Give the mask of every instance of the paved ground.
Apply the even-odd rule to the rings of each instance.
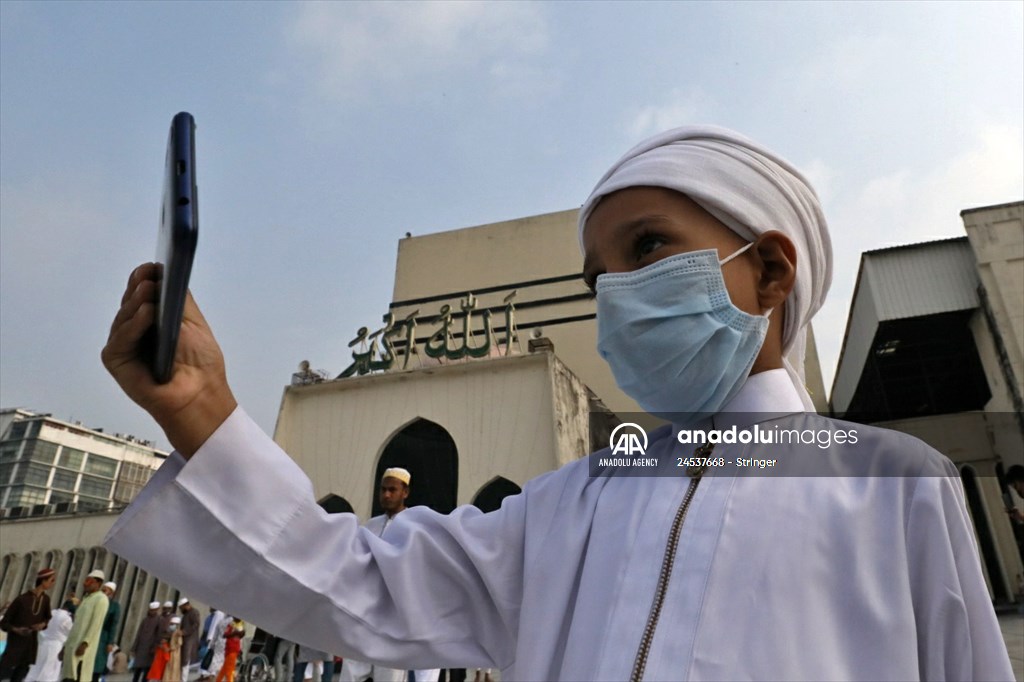
[[[1024,682],[1024,613],[1017,612],[1000,614],[999,621],[1009,654],[1017,682]],[[120,675],[110,675],[106,677],[107,682],[130,682],[131,677],[128,673]],[[189,679],[194,682],[194,675]]]
[[[1017,682],[1024,682],[1024,614],[1019,612],[999,615],[999,620],[1004,639],[1006,643]]]

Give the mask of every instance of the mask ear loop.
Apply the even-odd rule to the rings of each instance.
[[[746,245],[725,258],[725,259],[719,261],[719,265],[723,266],[748,250],[754,245],[754,242],[751,242]]]
[[[723,266],[732,260],[736,258],[751,248],[755,242],[751,242],[739,249],[719,262],[720,267]],[[762,313],[763,318],[768,319],[775,308],[768,308],[766,312]]]

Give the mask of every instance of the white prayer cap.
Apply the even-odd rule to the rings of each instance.
[[[587,220],[601,198],[621,189],[640,186],[664,187],[684,194],[744,239],[753,241],[766,231],[777,230],[789,237],[797,250],[796,279],[793,290],[787,300],[783,337],[783,352],[788,355],[787,368],[809,409],[813,408],[803,386],[803,358],[807,324],[823,303],[832,280],[832,250],[826,222],[817,196],[807,179],[793,166],[775,153],[737,133],[721,127],[701,125],[676,128],[647,139],[630,150],[605,173],[581,208],[578,222],[581,247],[583,230]]]
[[[184,605],[189,603],[189,599],[182,597],[178,602],[178,606],[180,607]]]
[[[174,604],[170,601],[166,601],[162,604],[164,608],[173,608]]]
[[[151,609],[158,609],[161,607],[161,603],[158,601],[154,601],[149,603],[148,608]]]
[[[102,587],[105,588],[109,589],[114,592],[116,592],[117,588],[117,584],[111,581],[107,581],[109,582],[104,583]]]
[[[106,581],[105,574],[102,570],[96,569],[87,574],[87,578],[98,579],[96,580]]]
[[[409,471],[403,468],[397,467],[393,467],[385,470],[382,476],[382,480],[389,477],[398,479],[407,485],[409,485],[411,480],[411,475]]]

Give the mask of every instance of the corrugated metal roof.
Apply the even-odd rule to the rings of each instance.
[[[979,306],[977,288],[979,283],[974,254],[966,237],[954,240],[926,243],[895,249],[864,253],[865,276],[869,279],[879,322],[975,308]]]

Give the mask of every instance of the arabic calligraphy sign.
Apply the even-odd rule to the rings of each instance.
[[[512,355],[514,345],[519,348],[513,300],[518,292],[514,290],[504,298],[504,342],[500,343],[492,326],[492,311],[486,308],[477,315],[483,320],[482,339],[475,343],[473,338],[482,334],[475,329],[473,319],[478,303],[477,298],[470,292],[460,302],[461,315],[457,315],[448,304],[442,306],[433,323],[439,326],[424,343],[422,353],[438,363],[500,355]],[[416,309],[402,320],[397,320],[391,311],[382,317],[383,326],[371,333],[367,327],[360,328],[355,338],[347,344],[352,350],[353,363],[336,378],[342,378],[374,372],[409,368],[410,359],[415,355],[421,367],[423,363],[416,338],[417,320],[420,311]],[[461,317],[461,332],[458,340],[453,329],[459,326],[456,317]]]

